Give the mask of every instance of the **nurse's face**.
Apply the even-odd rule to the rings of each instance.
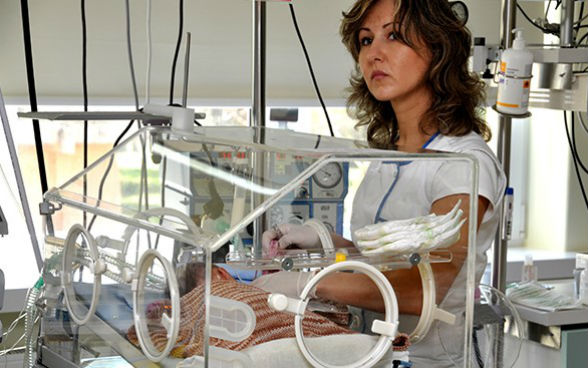
[[[419,97],[423,94],[430,94],[425,82],[425,76],[430,64],[430,53],[414,36],[416,45],[414,49],[396,39],[397,26],[394,22],[394,15],[396,7],[396,0],[378,0],[368,13],[358,34],[360,48],[359,53],[359,64],[361,72],[370,92],[379,101],[399,102],[408,98]]]

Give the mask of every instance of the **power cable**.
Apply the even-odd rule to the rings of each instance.
[[[544,19],[547,19],[548,14],[550,6],[552,2],[552,0],[549,0],[548,4],[547,4],[545,12]]]
[[[169,104],[173,105],[174,101],[173,94],[174,96],[174,91],[175,73],[178,56],[181,43],[182,39],[184,15],[184,10],[183,12],[184,4],[184,0],[179,0],[179,28],[176,46],[173,59],[172,66],[170,85],[170,89]]]
[[[586,194],[580,172],[578,166],[577,154],[576,154],[572,140],[570,137],[570,135],[568,127],[566,111],[564,111],[564,119],[566,134],[568,141],[569,146],[572,153],[575,170],[583,197],[587,209],[588,211],[588,198]],[[573,120],[573,114],[571,119]],[[572,125],[573,128],[573,121]]]
[[[586,133],[587,135],[588,133],[588,126],[584,121],[580,112],[578,112],[578,117],[580,121],[581,125],[581,126]]]
[[[99,206],[102,198],[105,181],[110,171],[113,164],[114,159],[114,155],[111,155],[110,159],[105,172],[102,177],[99,185],[97,202],[96,207]],[[115,141],[113,145],[113,149],[118,145],[120,141],[129,130],[132,126],[135,120],[131,120],[126,127],[120,134]],[[93,215],[88,227],[88,231],[91,231],[92,227],[97,215]]]
[[[21,14],[23,30],[23,36],[25,56],[25,60],[29,97],[31,112],[37,112],[37,99],[35,83],[33,59],[32,56],[32,50],[28,4],[28,0],[21,0]],[[33,128],[35,141],[35,145],[39,170],[41,188],[43,193],[48,192],[48,187],[46,169],[44,158],[43,145],[39,123],[38,119],[33,119]],[[52,227],[50,217],[48,217],[48,226]]]
[[[576,141],[575,126],[574,116],[572,113],[572,118],[571,125],[572,123],[571,131],[571,135],[573,147],[574,155],[583,171],[587,174],[588,174],[588,169],[586,165],[584,164],[579,155],[577,149]]]
[[[82,78],[83,100],[84,113],[88,111],[88,101],[87,78],[87,33],[85,9],[85,0],[81,0],[81,15],[82,37]],[[88,121],[84,119],[83,124],[83,167],[85,171],[88,166]],[[85,202],[87,198],[87,175],[83,174],[83,196]],[[87,215],[86,211],[83,211],[83,225],[85,228],[87,221]]]
[[[296,17],[293,5],[289,4],[290,11],[293,23],[299,40],[304,53],[305,58],[308,66],[312,81],[319,100],[325,114],[331,136],[335,136],[329,116],[318,86],[309,56],[296,20]]]
[[[542,27],[537,24],[529,17],[521,6],[517,3],[517,7],[521,12],[526,19],[534,26],[539,29],[543,32],[546,33],[550,33],[546,28]]]

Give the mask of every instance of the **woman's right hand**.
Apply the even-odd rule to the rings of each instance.
[[[262,243],[264,255],[275,256],[282,250],[292,246],[295,246],[302,249],[306,249],[321,248],[322,245],[318,233],[311,226],[284,223],[273,227],[262,234]]]

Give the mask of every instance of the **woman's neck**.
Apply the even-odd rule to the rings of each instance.
[[[398,132],[396,144],[399,147],[405,147],[411,150],[420,149],[430,138],[436,131],[433,129],[425,127],[424,132],[420,128],[420,123],[431,104],[430,94],[426,93],[422,93],[417,96],[413,96],[413,98],[400,100],[391,101],[392,106],[398,123]]]

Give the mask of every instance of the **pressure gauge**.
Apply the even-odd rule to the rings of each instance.
[[[336,186],[340,181],[343,175],[341,166],[337,163],[332,162],[329,163],[316,173],[313,176],[314,181],[322,188],[332,188]]]
[[[452,1],[450,2],[449,2],[451,9],[458,20],[462,25],[465,25],[469,17],[469,12],[467,7],[466,4],[461,1]]]

